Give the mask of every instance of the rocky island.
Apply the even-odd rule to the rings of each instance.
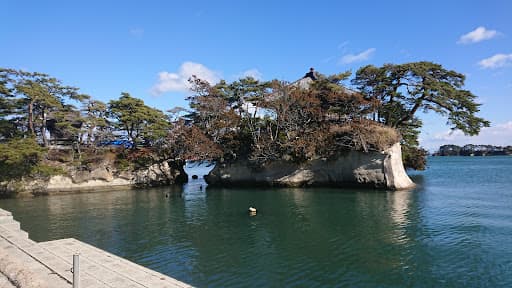
[[[184,170],[184,161],[171,159],[146,159],[146,161],[135,161],[131,162],[123,161],[123,155],[132,155],[134,151],[118,147],[82,148],[81,161],[74,160],[74,151],[65,147],[58,147],[50,146],[38,166],[47,170],[37,173],[27,174],[0,183],[0,197],[20,197],[95,191],[110,191],[118,189],[125,189],[162,186],[187,183],[188,177]]]
[[[292,161],[274,161],[257,169],[251,168],[251,164],[243,162],[217,165],[206,178],[209,185],[225,187],[234,186],[265,186],[288,187],[320,186],[341,187],[349,187],[354,186],[358,187],[379,188],[394,190],[408,189],[414,187],[414,184],[408,176],[402,163],[401,149],[400,144],[396,143],[389,148],[381,152],[374,151],[365,153],[358,151],[349,151],[333,159],[318,159],[299,164]]]
[[[489,122],[476,116],[480,105],[475,102],[476,96],[464,89],[464,75],[430,62],[415,62],[403,64],[386,64],[379,68],[371,65],[360,68],[351,80],[350,90],[344,82],[351,76],[350,72],[325,76],[311,69],[304,77],[293,83],[276,80],[262,82],[249,76],[232,82],[221,81],[213,85],[194,76],[189,79],[191,94],[188,98],[190,109],[175,107],[165,113],[124,92],[119,99],[104,103],[79,92],[78,88],[67,86],[50,75],[0,68],[0,194],[4,197],[132,187],[168,185],[184,183],[188,178],[183,169],[185,160],[209,160],[218,163],[205,180],[212,186],[238,186],[259,185],[292,187],[303,186],[360,186],[395,190],[409,188],[414,185],[405,172],[405,168],[424,169],[426,151],[419,147],[418,138],[421,122],[414,114],[419,110],[432,110],[448,116],[449,124],[469,135],[477,134],[482,127],[489,126]]]

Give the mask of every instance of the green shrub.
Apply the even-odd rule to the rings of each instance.
[[[12,139],[4,143],[0,143],[0,181],[19,179],[24,176],[27,176],[38,171],[38,167],[47,150],[39,146],[34,138],[19,138],[17,139]]]
[[[421,148],[415,147],[414,146],[402,145],[402,158],[404,165],[405,169],[406,168],[417,170],[425,170],[426,166],[426,161],[427,151]]]

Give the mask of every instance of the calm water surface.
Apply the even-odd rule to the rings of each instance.
[[[428,171],[413,173],[413,179],[419,186],[413,191],[389,192],[365,190],[309,189],[215,189],[200,190],[201,180],[193,180],[184,187],[43,197],[32,199],[18,199],[0,200],[0,207],[12,211],[32,239],[39,241],[74,237],[198,287],[512,287],[512,157],[440,157],[429,159]],[[250,218],[245,211],[250,206],[258,207],[258,215]]]

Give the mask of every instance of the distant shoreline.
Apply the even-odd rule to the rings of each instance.
[[[450,144],[448,145],[443,145],[438,148],[440,149],[431,155],[432,156],[487,156],[508,156],[512,155],[512,146],[477,145],[473,144],[468,144],[461,147],[461,146]]]
[[[496,155],[498,154],[480,155],[442,155],[432,154],[431,157],[490,157],[507,156],[512,156],[512,154],[504,154]]]

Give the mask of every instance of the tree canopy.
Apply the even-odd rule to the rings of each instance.
[[[446,117],[447,123],[453,129],[458,129],[468,135],[477,135],[482,127],[488,127],[490,122],[476,115],[479,111],[480,104],[476,102],[476,96],[467,90],[463,89],[465,78],[463,74],[444,68],[438,64],[423,61],[403,64],[386,64],[381,67],[370,65],[360,68],[352,81],[363,94],[369,99],[376,100],[377,105],[375,120],[396,128],[414,122],[417,112],[421,110],[425,112],[432,111]]]
[[[250,164],[261,165],[269,161],[284,159],[297,162],[330,157],[348,150],[381,150],[396,142],[401,141],[406,166],[420,169],[424,168],[426,151],[419,146],[418,137],[422,123],[417,111],[437,113],[445,117],[450,128],[460,130],[469,135],[475,135],[491,123],[477,115],[481,105],[474,94],[464,88],[464,75],[431,62],[415,62],[402,64],[386,64],[380,67],[370,65],[360,68],[351,79],[350,71],[327,76],[318,74],[315,80],[307,79],[292,83],[277,80],[263,81],[248,77],[230,83],[223,80],[213,85],[194,76],[190,78],[192,93],[188,98],[190,109],[177,107],[169,110],[167,115],[125,92],[117,99],[104,103],[80,92],[78,88],[66,85],[59,80],[43,73],[0,68],[0,166],[4,168],[18,166],[34,174],[36,163],[42,161],[45,150],[54,140],[67,139],[80,152],[80,146],[97,147],[106,140],[127,139],[132,143],[133,152],[140,148],[166,159],[212,159],[224,161],[246,160]],[[349,90],[345,83],[350,80],[354,88]]]
[[[96,152],[96,145],[106,140],[120,139],[127,138],[134,143],[133,147],[140,145],[148,147],[167,136],[170,124],[165,113],[145,105],[142,100],[132,97],[126,92],[117,100],[112,100],[108,105],[80,92],[78,88],[66,85],[59,80],[46,74],[42,73],[0,68],[0,163],[1,171],[0,180],[19,177],[30,174],[53,171],[41,163],[46,159],[47,148],[56,143],[63,143],[73,150],[80,160],[81,156],[81,146],[86,145]]]
[[[144,101],[140,99],[132,97],[129,93],[123,92],[118,100],[110,100],[108,107],[108,115],[114,120],[113,124],[118,129],[125,132],[128,139],[135,144],[140,143],[150,143],[158,139],[166,136],[169,125],[165,115],[162,111],[150,107],[144,104]]]
[[[370,116],[373,120],[395,128],[401,133],[404,162],[406,166],[418,169],[424,169],[426,151],[420,148],[418,141],[419,129],[422,125],[421,120],[417,117],[418,111],[428,112],[432,111],[446,118],[447,124],[454,130],[460,130],[467,135],[477,135],[483,127],[489,127],[490,122],[477,116],[481,105],[476,102],[477,97],[469,91],[464,89],[465,76],[455,71],[445,69],[440,64],[424,61],[402,64],[386,64],[381,67],[370,65],[358,69],[352,82],[357,88],[374,106],[374,113]]]
[[[44,146],[48,146],[47,130],[49,121],[62,123],[72,121],[68,112],[75,109],[73,102],[82,102],[91,97],[78,93],[79,88],[63,85],[61,81],[46,74],[34,72],[27,72],[19,70],[0,68],[0,96],[3,113],[2,122],[9,125],[4,125],[0,134],[7,138],[11,137],[29,134],[32,137],[36,137]]]
[[[246,159],[257,165],[277,159],[287,159],[295,161],[302,161],[330,157],[341,151],[352,149],[371,150],[383,149],[400,139],[394,130],[376,122],[367,121],[365,116],[372,108],[369,101],[360,94],[342,87],[341,81],[347,78],[348,72],[326,77],[322,76],[308,88],[304,88],[299,85],[278,81],[260,82],[252,78],[241,79],[230,84],[223,82],[212,86],[199,79],[191,78],[194,94],[189,98],[193,112],[190,116],[191,123],[201,129],[211,142],[222,148],[224,160],[239,159]]]

